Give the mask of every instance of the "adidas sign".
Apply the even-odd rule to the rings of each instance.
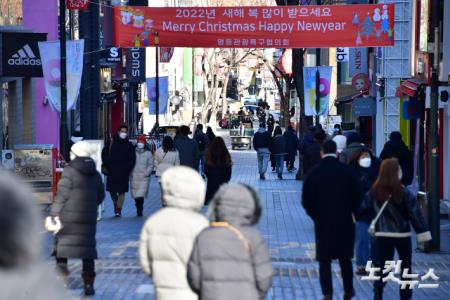
[[[24,46],[14,54],[8,60],[8,64],[12,66],[39,66],[41,65],[41,61],[38,57],[37,59],[36,56],[28,44]]]

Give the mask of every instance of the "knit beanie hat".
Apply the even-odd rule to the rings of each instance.
[[[76,143],[71,147],[71,151],[75,156],[80,157],[88,157],[92,156],[95,152],[96,151],[96,147],[86,141],[81,141]]]
[[[140,135],[137,140],[138,143],[141,143],[146,144],[147,143],[146,136],[144,135]]]

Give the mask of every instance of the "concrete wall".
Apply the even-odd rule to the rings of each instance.
[[[44,105],[43,100],[46,95],[43,78],[33,78],[33,93],[32,97],[34,105],[35,125],[34,123],[35,133],[35,137],[34,142],[38,144],[50,144],[59,145],[59,115],[51,110],[50,105]],[[54,0],[23,0],[23,24],[26,29],[30,29],[36,32],[47,33],[47,38],[49,41],[58,39],[58,1]]]

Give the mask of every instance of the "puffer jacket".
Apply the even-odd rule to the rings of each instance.
[[[155,163],[156,169],[155,176],[160,177],[164,172],[165,171],[171,167],[180,165],[180,159],[178,150],[165,152],[164,151],[162,147],[155,152]]]
[[[189,167],[179,166],[168,169],[162,176],[161,183],[164,201],[168,205],[154,214],[146,221],[141,233],[139,252],[141,266],[146,274],[152,277],[156,292],[156,299],[161,300],[197,300],[198,296],[190,290],[186,277],[187,271],[187,265],[196,236],[208,225],[208,220],[202,215],[198,213],[203,204],[206,190],[205,184],[199,173]]]
[[[258,221],[261,213],[261,209],[256,193],[250,188],[240,184],[229,184],[221,187],[211,203],[212,222],[210,227],[201,232],[197,239],[192,252],[188,268],[188,278],[191,288],[203,300],[225,300],[236,299],[255,300],[264,298],[271,285],[273,272],[270,255],[262,236],[254,226]]]
[[[133,198],[146,197],[148,193],[148,189],[150,178],[153,168],[153,156],[151,152],[147,150],[143,149],[136,149],[136,161],[135,165],[131,174],[131,194]]]
[[[404,194],[400,203],[396,203],[391,199],[380,216],[375,225],[375,236],[380,237],[386,237],[399,238],[411,236],[411,224],[417,234],[418,241],[424,240],[431,236],[426,223],[419,206],[417,199],[408,189],[404,189]],[[382,204],[377,201],[371,196],[369,191],[365,196],[361,204],[358,214],[366,214],[368,213],[374,216],[378,213],[382,206]]]

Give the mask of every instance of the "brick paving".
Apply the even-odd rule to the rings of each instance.
[[[263,202],[264,212],[259,227],[270,248],[275,274],[272,287],[266,299],[321,299],[321,294],[317,264],[314,260],[314,240],[313,225],[300,204],[301,182],[295,180],[295,174],[285,172],[283,181],[276,179],[276,174],[269,172],[266,181],[259,181],[257,174],[256,154],[252,151],[232,151],[234,164],[232,181],[249,184],[258,190]],[[98,224],[97,239],[99,258],[96,262],[97,276],[95,284],[97,294],[91,299],[154,299],[153,290],[150,279],[141,271],[137,256],[139,233],[145,219],[135,217],[134,201],[127,195],[122,219],[113,218],[111,201],[109,197],[105,200],[105,209],[102,220]],[[434,267],[439,278],[439,289],[415,290],[413,299],[450,299],[450,253],[426,254],[415,252],[413,256],[413,271],[422,274],[429,268]],[[68,286],[70,294],[79,299],[83,298],[82,282],[80,277],[81,265],[78,260],[70,260],[71,273]],[[145,201],[144,215],[148,216],[160,208],[159,187],[155,178],[151,179],[149,196]],[[372,299],[372,284],[355,277],[356,299]],[[342,298],[343,290],[338,264],[333,264],[333,281],[335,298]],[[385,291],[385,299],[398,299],[398,285],[388,284]],[[445,226],[443,245],[450,249],[448,237],[450,232],[450,228]],[[47,236],[47,251],[50,244]]]

